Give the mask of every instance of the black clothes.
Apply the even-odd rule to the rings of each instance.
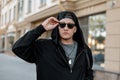
[[[52,39],[38,39],[38,38],[45,30],[42,25],[40,25],[34,29],[28,32],[22,37],[17,41],[16,42],[13,46],[12,51],[18,56],[26,61],[33,63],[37,64],[36,65],[37,76],[37,80],[93,80],[93,73],[92,66],[93,64],[91,51],[85,43],[84,40],[83,35],[78,22],[77,18],[74,14],[74,13],[67,11],[65,11],[60,13],[59,14],[57,18],[58,20],[62,20],[60,19],[64,18],[65,14],[68,14],[73,17],[72,18],[74,21],[77,28],[77,30],[75,34],[73,39],[78,43],[78,46],[75,61],[72,68],[71,69],[68,63],[67,57],[66,57],[64,49],[60,46],[59,42],[60,36],[59,37],[58,27],[57,27],[53,30],[52,35],[51,34]],[[87,58],[86,56],[87,54]]]

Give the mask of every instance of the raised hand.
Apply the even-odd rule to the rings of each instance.
[[[42,24],[46,31],[47,29],[47,31],[50,30],[51,30],[55,28],[59,23],[59,21],[54,17],[49,17],[51,18],[47,18]]]

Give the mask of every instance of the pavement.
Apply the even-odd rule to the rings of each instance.
[[[0,53],[0,80],[36,80],[36,69],[35,64],[33,64],[26,62],[19,58],[15,56],[5,55],[7,54]]]

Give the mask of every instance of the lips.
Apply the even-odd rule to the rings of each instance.
[[[63,32],[63,34],[70,34],[67,32]]]

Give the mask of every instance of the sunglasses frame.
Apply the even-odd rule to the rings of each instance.
[[[61,28],[65,28],[66,24],[68,28],[71,29],[76,25],[73,23],[69,23],[59,22],[60,29]]]

